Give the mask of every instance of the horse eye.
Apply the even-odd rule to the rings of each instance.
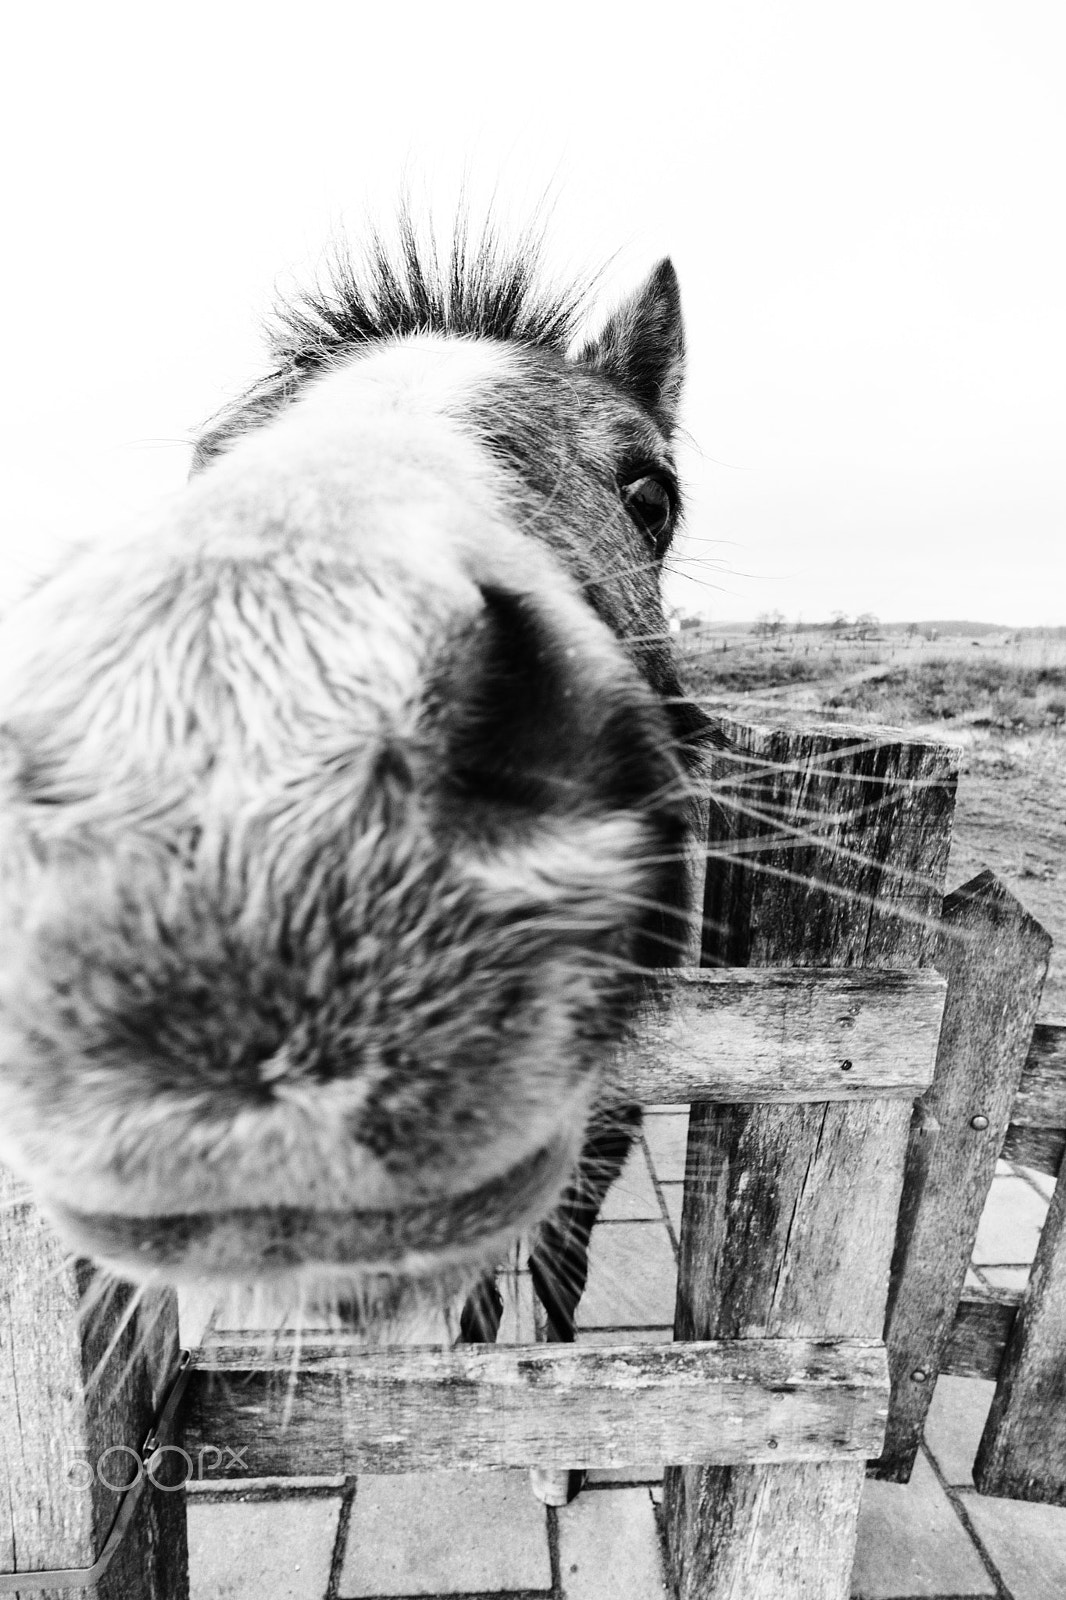
[[[671,525],[674,510],[672,497],[665,484],[658,477],[644,476],[624,486],[622,492],[623,501],[628,511],[643,530],[655,541],[658,555],[660,542]]]

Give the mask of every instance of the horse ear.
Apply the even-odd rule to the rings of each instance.
[[[585,345],[576,360],[600,372],[646,408],[668,436],[676,424],[684,367],[684,335],[677,275],[670,259],[664,259],[655,267],[644,285],[611,316],[598,338]]]

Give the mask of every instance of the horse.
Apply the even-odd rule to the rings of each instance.
[[[587,294],[544,285],[532,236],[508,246],[458,225],[443,258],[404,214],[394,245],[373,234],[362,260],[339,256],[329,281],[278,310],[267,373],[202,431],[186,489],[117,539],[84,545],[58,565],[0,624],[0,1156],[24,1178],[73,1251],[136,1283],[257,1284],[336,1306],[369,1330],[423,1301],[465,1295],[461,1338],[495,1339],[502,1305],[493,1275],[517,1236],[529,1236],[529,1267],[551,1339],[572,1340],[592,1224],[639,1125],[639,1110],[612,1101],[609,1065],[639,1009],[648,973],[676,962],[685,937],[688,776],[702,734],[672,657],[659,580],[682,509],[673,447],[685,359],[677,274],[667,259],[584,341],[575,337]]]

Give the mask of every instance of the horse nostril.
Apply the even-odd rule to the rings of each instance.
[[[498,805],[537,813],[571,814],[589,809],[642,807],[666,784],[673,770],[668,734],[662,714],[612,641],[599,650],[567,633],[543,610],[536,597],[495,586],[483,586],[484,608],[449,659],[446,681],[434,696],[444,734],[448,794],[464,804]]]
[[[565,713],[567,695],[548,633],[528,598],[496,587],[483,588],[484,610],[463,642],[451,670],[445,727],[449,787],[462,798],[505,804],[539,812],[569,809],[566,792],[572,787],[576,753],[569,719]]]

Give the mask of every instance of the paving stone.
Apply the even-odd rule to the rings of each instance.
[[[1015,1170],[1018,1175],[1035,1187],[1042,1196],[1050,1202],[1054,1192],[1056,1181],[1055,1177],[1046,1173],[1016,1165]]]
[[[899,1600],[903,1597],[995,1595],[996,1587],[926,1458],[920,1454],[908,1486],[867,1479],[860,1508],[856,1559],[852,1577],[852,1595],[858,1600]]]
[[[676,1260],[666,1224],[635,1222],[597,1225],[592,1235],[588,1284],[577,1310],[577,1323],[580,1328],[604,1327],[667,1326],[673,1323],[676,1282]]]
[[[685,1173],[688,1127],[688,1111],[649,1118],[644,1125],[644,1139],[648,1149],[655,1174],[660,1182],[683,1181]]]
[[[1031,1262],[1035,1254],[1043,1221],[1047,1211],[1047,1203],[1027,1182],[1012,1174],[994,1178],[977,1233],[972,1259],[977,1266]]]
[[[202,1343],[218,1304],[218,1295],[213,1292],[207,1292],[188,1286],[179,1286],[177,1290],[180,1341],[184,1347],[193,1347]]]
[[[344,1600],[373,1596],[467,1594],[473,1591],[550,1590],[551,1572],[545,1508],[532,1494],[527,1470],[499,1472],[446,1472],[359,1476],[338,1594]]]
[[[645,1485],[662,1484],[663,1470],[662,1466],[643,1465],[622,1468],[606,1469],[589,1469],[588,1474],[588,1483],[593,1486],[608,1485]]]
[[[925,1423],[924,1438],[945,1480],[951,1484],[972,1487],[972,1467],[995,1389],[995,1382],[947,1375],[940,1375]]]
[[[981,1269],[983,1278],[991,1288],[1009,1289],[1019,1293],[1027,1286],[1031,1270],[1027,1266],[1007,1267],[986,1266]]]
[[[579,1327],[576,1332],[576,1343],[596,1346],[606,1346],[651,1343],[673,1343],[673,1331],[671,1325],[633,1327],[620,1330],[607,1327],[583,1329]]]
[[[666,1206],[668,1215],[675,1234],[675,1238],[680,1239],[684,1186],[683,1182],[667,1182],[660,1185],[661,1190]]]
[[[208,1504],[196,1499],[188,1501],[188,1521],[191,1600],[294,1600],[320,1600],[328,1583],[341,1503],[339,1497]]]
[[[600,1214],[601,1221],[645,1219],[661,1220],[661,1209],[643,1146],[638,1142],[632,1149],[618,1178],[609,1191]]]
[[[962,1501],[978,1535],[1005,1583],[1013,1600],[1062,1600],[1066,1592],[1066,1509],[1048,1505],[1008,1500],[967,1493]]]
[[[586,1492],[557,1513],[561,1593],[565,1600],[664,1600],[665,1590],[660,1549],[651,1496],[647,1489],[633,1488]]]

